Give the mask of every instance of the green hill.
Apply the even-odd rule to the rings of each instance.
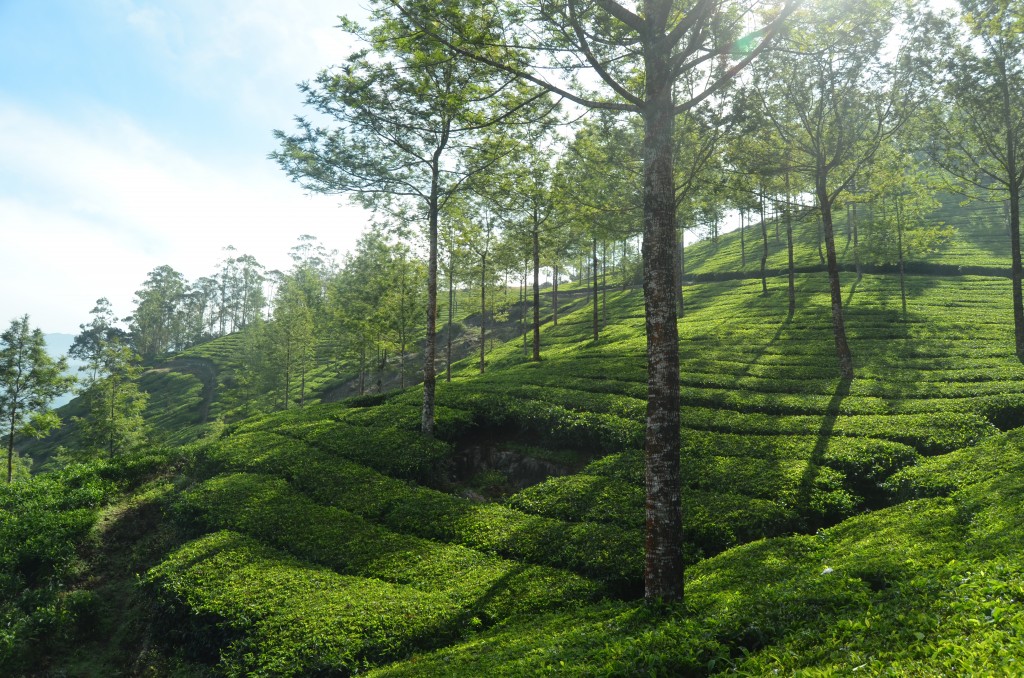
[[[975,275],[911,275],[907,318],[902,317],[897,278],[880,273],[844,277],[848,332],[858,377],[844,383],[835,364],[825,274],[808,271],[797,276],[798,312],[788,318],[784,278],[772,278],[765,296],[758,279],[702,280],[686,285],[687,315],[681,322],[684,519],[688,568],[684,603],[651,607],[642,601],[644,507],[642,445],[646,391],[643,304],[639,289],[609,289],[600,340],[591,339],[591,311],[581,304],[542,331],[542,362],[528,362],[518,340],[495,346],[482,376],[472,356],[454,365],[452,383],[439,383],[436,440],[419,436],[419,388],[312,405],[202,428],[140,455],[72,467],[0,490],[0,668],[8,675],[587,675],[1015,675],[1024,661],[1024,527],[1024,367],[1014,356],[1009,280]],[[958,235],[932,263],[998,268],[1006,264],[996,223],[971,210],[948,212]],[[165,430],[201,425],[196,412],[224,412],[217,390],[207,399],[195,374],[188,386],[154,390]],[[690,248],[688,270],[697,274],[738,270],[738,233]],[[236,339],[229,336],[192,350],[179,360],[208,360],[222,385],[230,375]],[[813,230],[804,229],[800,257],[814,265]],[[151,375],[182,382],[184,371]]]

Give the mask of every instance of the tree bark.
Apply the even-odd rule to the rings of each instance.
[[[792,220],[792,208],[790,192],[790,177],[787,170],[785,177],[786,187],[786,205],[785,220],[787,240],[788,266],[788,298],[789,304],[788,313],[788,317],[791,318],[795,315],[796,306],[794,252]]]
[[[830,289],[833,330],[840,372],[843,379],[854,379],[853,362],[846,335],[842,301],[842,291],[838,269],[832,217],[832,204],[828,196],[825,178],[823,173],[816,179],[816,189],[821,215],[825,242]]]
[[[678,239],[677,246],[675,250],[676,254],[675,271],[676,269],[676,278],[674,286],[676,298],[677,314],[680,319],[684,316],[684,299],[682,285],[683,285],[684,265],[684,237],[685,231],[680,227],[677,235]]]
[[[539,277],[540,267],[539,244],[539,216],[535,211],[534,215],[532,237],[533,284],[533,334],[532,361],[540,361],[540,289]]]
[[[559,268],[556,263],[553,268],[552,295],[553,326],[557,326],[558,322],[558,295],[559,273]]]
[[[596,236],[592,240],[592,277],[593,305],[592,320],[593,340],[596,344],[599,340],[599,300],[598,277],[598,268],[597,241]]]
[[[480,331],[480,353],[479,370],[482,375],[485,370],[485,347],[486,331],[485,327],[486,321],[486,253],[481,256],[481,308]]]
[[[1012,299],[1014,318],[1015,349],[1019,360],[1024,361],[1024,294],[1022,294],[1022,269],[1020,235],[1020,216],[1021,178],[1018,174],[1017,139],[1014,126],[1005,59],[1000,59],[999,64],[1001,77],[1000,82],[1002,96],[1003,120],[1006,131],[1006,168],[1008,181],[1007,185],[1009,192],[1009,225],[1011,244]]]
[[[650,601],[680,600],[683,596],[682,524],[680,468],[680,436],[678,332],[674,288],[674,257],[676,229],[676,214],[673,166],[673,140],[674,122],[672,82],[667,55],[656,44],[645,47],[645,94],[643,156],[644,185],[643,196],[644,232],[643,244],[644,288],[648,367],[648,393],[645,436],[645,598]]]
[[[739,210],[740,224],[741,256],[741,270],[745,269],[746,254],[745,253],[745,210],[741,209]]]
[[[452,342],[454,311],[455,296],[454,295],[454,256],[451,256],[449,264],[449,271],[448,280],[449,284],[448,297],[448,322],[446,348],[446,382],[451,382]]]
[[[908,320],[907,313],[907,300],[905,280],[903,234],[904,227],[903,224],[903,206],[901,198],[897,195],[896,202],[896,216],[898,243],[898,268],[901,297],[903,320],[905,324]]]
[[[428,237],[429,245],[427,285],[427,318],[424,357],[424,388],[421,418],[421,431],[425,436],[433,437],[436,387],[436,369],[435,365],[436,353],[437,290],[439,198],[439,162],[442,146],[435,154],[432,164],[431,192],[428,201]]]
[[[762,294],[767,296],[768,290],[766,276],[766,264],[768,256],[768,249],[769,245],[765,206],[765,198],[763,190],[760,195],[760,210],[762,238],[763,243],[762,254],[760,261],[760,270],[762,286]]]

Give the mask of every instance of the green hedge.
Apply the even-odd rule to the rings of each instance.
[[[343,509],[316,504],[282,479],[244,473],[218,476],[188,491],[180,501],[177,509],[207,528],[238,530],[308,561],[328,566],[344,574],[371,577],[449,596],[459,608],[485,622],[562,606],[571,601],[595,599],[601,588],[578,575],[539,566],[527,566],[456,545],[440,543],[387,530]]]
[[[479,503],[389,477],[327,451],[281,435],[259,431],[228,437],[205,450],[209,470],[235,470],[257,472],[284,477],[316,501],[355,513],[394,531],[456,544],[540,565],[568,569],[603,582],[620,591],[636,591],[643,568],[642,532],[610,525],[587,522],[575,524],[529,515],[501,505]]]
[[[414,649],[425,649],[453,639],[459,626],[460,611],[446,596],[367,578],[344,576],[322,567],[310,566],[235,532],[223,531],[205,536],[180,548],[147,573],[144,581],[154,589],[163,607],[173,616],[183,608],[193,623],[181,649],[193,654],[209,652],[211,643],[220,649],[220,670],[230,676],[299,676],[356,673],[380,661],[397,659]]]

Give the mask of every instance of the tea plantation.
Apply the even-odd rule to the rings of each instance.
[[[0,490],[0,673],[7,675],[457,676],[534,675],[1019,675],[1024,673],[1024,367],[1014,356],[1009,279],[993,275],[911,275],[907,316],[903,316],[897,277],[881,272],[844,276],[848,331],[858,378],[843,382],[835,362],[826,276],[813,271],[797,275],[797,313],[788,317],[784,276],[770,278],[766,296],[758,279],[700,279],[685,286],[686,314],[680,322],[683,494],[687,568],[685,602],[654,607],[642,601],[644,507],[642,446],[646,391],[643,301],[638,288],[610,287],[599,341],[592,341],[590,308],[579,308],[543,327],[540,363],[529,362],[517,340],[492,349],[485,374],[467,357],[438,388],[437,437],[419,435],[419,388],[293,409],[212,427],[198,443],[156,446],[143,455],[78,465]],[[985,234],[997,227],[978,219],[944,255],[951,266],[1005,266]],[[697,273],[739,268],[736,233],[697,247],[691,259]],[[234,339],[229,336],[190,353],[230,371]]]

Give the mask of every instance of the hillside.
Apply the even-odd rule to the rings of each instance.
[[[1009,280],[992,275],[912,275],[907,318],[903,318],[895,275],[844,276],[847,327],[858,378],[842,382],[835,364],[826,276],[810,271],[797,276],[798,313],[788,318],[784,278],[772,278],[766,297],[757,278],[701,280],[686,285],[686,316],[681,322],[684,515],[688,562],[685,603],[654,608],[642,602],[644,505],[641,448],[646,401],[643,304],[639,289],[610,288],[599,342],[592,341],[590,308],[581,306],[543,327],[541,363],[528,362],[518,340],[495,346],[481,375],[472,354],[454,366],[452,383],[438,383],[437,440],[418,434],[420,390],[415,387],[206,426],[195,443],[156,446],[139,456],[76,466],[0,493],[0,621],[0,668],[9,675],[587,675],[845,675],[1014,675],[1024,661],[1024,527],[1024,367],[1014,356]],[[951,266],[1003,267],[997,223],[968,210],[948,212],[958,236],[933,261]],[[193,424],[204,399],[195,375],[184,390],[153,390],[166,428]],[[691,248],[690,272],[737,271],[738,233]],[[230,373],[233,338],[227,336],[181,358],[211,360],[222,378]],[[802,257],[812,265],[817,255],[804,228]]]

